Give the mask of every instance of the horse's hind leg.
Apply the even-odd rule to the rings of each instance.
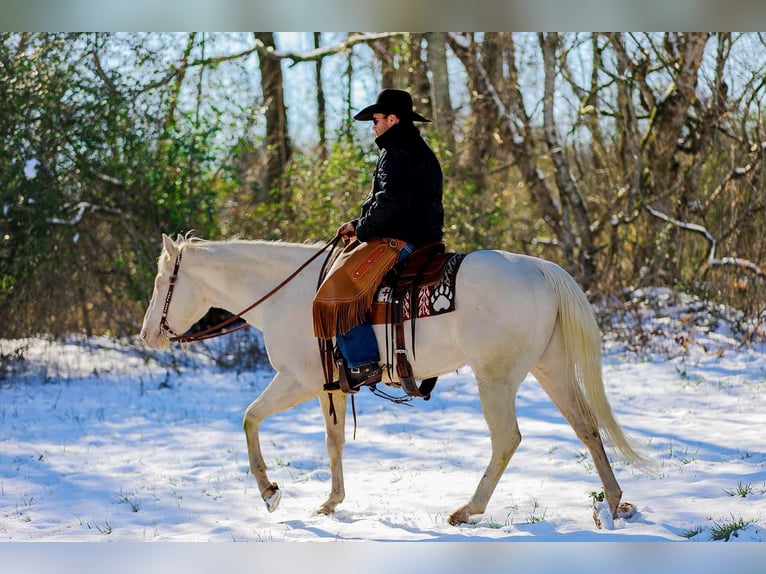
[[[535,367],[532,372],[574,431],[577,436],[584,444],[590,453],[604,490],[604,495],[615,518],[622,495],[622,491],[616,479],[605,451],[597,423],[591,414],[585,413],[577,392],[573,375],[559,362],[546,362],[544,357],[540,364]],[[551,344],[556,344],[555,337]],[[546,356],[551,356],[547,350]]]
[[[332,514],[345,497],[344,482],[342,464],[342,456],[345,443],[345,417],[347,401],[346,395],[342,393],[333,393],[332,398],[328,392],[322,392],[319,397],[325,424],[326,444],[330,462],[331,478],[331,491],[327,499],[316,511],[320,514]]]
[[[469,521],[470,516],[483,513],[499,481],[511,458],[521,442],[521,437],[516,416],[515,401],[518,388],[526,374],[514,374],[510,379],[507,373],[500,377],[496,374],[490,374],[474,368],[477,381],[483,414],[489,428],[492,452],[489,464],[469,502],[453,511],[449,518],[449,524],[458,525]]]

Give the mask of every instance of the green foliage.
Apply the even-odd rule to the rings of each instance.
[[[605,498],[605,495],[603,491],[591,491],[590,493],[590,497],[593,501],[594,505],[599,502],[603,502]]]
[[[724,490],[725,493],[732,497],[737,496],[745,498],[749,495],[755,493],[752,484],[748,483],[743,483],[740,481],[738,481],[736,489],[730,490]]]
[[[697,526],[690,529],[687,529],[679,535],[685,538],[690,539],[695,537],[704,532],[704,527],[700,526]]]
[[[296,155],[291,163],[280,188],[272,191],[268,200],[257,204],[245,212],[237,213],[241,219],[239,231],[251,237],[295,241],[328,240],[341,223],[357,216],[360,205],[369,192],[372,174],[377,157],[377,150],[366,151],[359,143],[342,139],[332,143],[325,158],[317,157],[317,151]],[[464,251],[486,248],[512,248],[518,246],[513,222],[519,198],[504,185],[493,183],[492,189],[478,190],[473,182],[449,173],[457,171],[449,155],[440,158],[445,176],[443,197],[445,212],[445,240],[451,250]],[[437,139],[434,146],[437,155],[442,152]],[[429,134],[424,134],[429,143],[433,143]]]
[[[718,541],[730,541],[731,537],[736,537],[739,535],[739,531],[748,527],[752,523],[749,521],[745,521],[742,517],[736,519],[732,516],[731,520],[716,521],[710,530],[711,536],[711,540]]]
[[[358,145],[346,140],[341,140],[332,144],[325,158],[320,158],[312,153],[297,156],[290,165],[281,188],[272,192],[269,201],[261,202],[242,215],[241,229],[249,236],[266,239],[277,239],[300,242],[308,240],[329,240],[340,224],[356,216],[359,208],[371,185],[371,176],[375,163],[375,157],[365,153]]]
[[[158,93],[153,105],[145,91],[146,107],[137,109],[134,86],[125,78],[113,74],[107,83],[102,78],[106,74],[89,55],[99,38],[85,35],[5,36],[0,39],[0,162],[9,168],[0,171],[0,201],[4,214],[0,248],[0,304],[17,311],[15,321],[3,321],[0,336],[8,337],[42,333],[107,332],[120,335],[134,333],[140,312],[138,302],[145,301],[162,230],[194,228],[205,234],[216,234],[215,176],[210,166],[217,128],[182,113],[163,125],[156,122],[163,97]],[[24,173],[29,159],[38,162],[37,174]]]

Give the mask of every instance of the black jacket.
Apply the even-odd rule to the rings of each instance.
[[[406,241],[418,247],[433,242],[442,241],[444,216],[442,200],[443,177],[439,162],[414,125],[406,122],[394,125],[375,140],[380,152],[370,193],[362,205],[360,217],[354,221],[357,236],[360,242],[375,238],[389,237]]]

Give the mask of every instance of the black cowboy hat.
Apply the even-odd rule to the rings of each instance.
[[[386,114],[394,114],[402,120],[428,122],[432,121],[413,111],[413,103],[411,95],[406,91],[395,89],[384,89],[379,94],[377,98],[376,103],[366,107],[359,112],[354,117],[355,120],[364,121],[372,120],[375,113]]]

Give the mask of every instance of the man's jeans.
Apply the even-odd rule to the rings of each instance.
[[[347,362],[348,368],[354,368],[363,366],[372,363],[379,363],[379,355],[378,346],[372,326],[369,321],[365,321],[344,334],[336,337],[337,343],[340,350]],[[415,248],[412,244],[407,243],[401,251],[398,261],[401,262],[405,260]]]

